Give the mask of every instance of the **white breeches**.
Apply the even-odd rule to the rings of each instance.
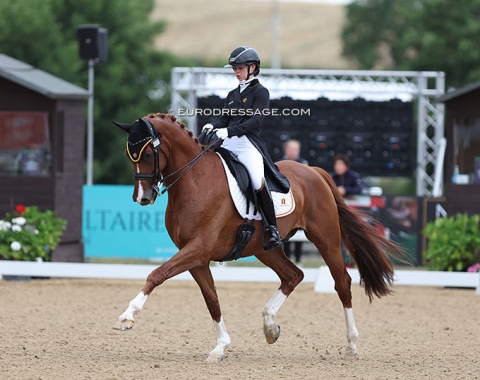
[[[263,158],[261,154],[250,141],[246,136],[234,137],[224,139],[223,145],[221,146],[233,152],[246,167],[249,173],[252,184],[255,190],[258,190],[262,187],[264,179],[264,169]]]

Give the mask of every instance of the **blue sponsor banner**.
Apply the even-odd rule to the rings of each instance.
[[[109,258],[133,258],[159,260],[166,260],[175,254],[178,250],[170,238],[165,226],[164,219],[168,199],[166,194],[157,198],[153,205],[141,206],[137,203],[132,201],[133,186],[113,185],[95,185],[83,187],[83,209],[82,232],[86,257]]]

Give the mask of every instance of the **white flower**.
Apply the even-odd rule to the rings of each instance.
[[[20,251],[22,247],[20,243],[16,241],[15,241],[11,243],[10,248],[15,251]]]
[[[38,235],[39,234],[39,230],[38,229],[34,229],[33,232],[34,234]]]
[[[0,221],[0,231],[8,231],[10,229],[11,225],[11,223],[7,221],[1,220]]]
[[[11,227],[12,231],[17,232],[18,232],[22,231],[22,227],[19,225],[15,224]]]
[[[0,220],[0,231],[7,231],[9,227],[7,227],[6,222],[2,220]]]
[[[25,225],[27,221],[26,218],[22,217],[16,217],[18,218],[13,218],[12,221],[13,223],[21,226]]]

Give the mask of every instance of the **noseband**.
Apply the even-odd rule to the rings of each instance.
[[[158,195],[158,188],[164,180],[159,167],[159,150],[161,150],[162,141],[161,140],[161,134],[156,133],[151,122],[145,119],[142,119],[147,126],[151,139],[150,143],[154,156],[154,172],[151,174],[137,173],[136,171],[133,175],[134,180],[152,180],[152,186]]]
[[[156,131],[150,121],[142,119],[147,125],[151,138],[150,144],[154,155],[154,170],[152,174],[136,173],[136,171],[133,175],[134,180],[152,180],[152,187],[155,191],[155,197],[158,195],[162,195],[166,192],[191,169],[192,169],[199,160],[211,147],[217,143],[219,139],[217,139],[209,144],[208,146],[192,159],[184,165],[168,175],[164,177],[161,172],[159,162],[159,150],[166,156],[165,152],[161,148],[162,143],[161,139],[162,135]],[[181,171],[186,168],[186,170],[177,177],[173,182],[166,186],[160,192],[160,187],[165,184],[166,181]]]

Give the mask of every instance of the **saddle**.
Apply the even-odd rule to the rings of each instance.
[[[247,200],[245,214],[250,214],[249,209],[249,205],[257,205],[256,193],[251,182],[247,169],[243,163],[239,161],[237,157],[233,152],[221,147],[222,141],[217,137],[215,133],[207,133],[202,131],[198,138],[200,142],[219,154],[230,172],[236,181],[241,192]],[[231,261],[239,259],[244,249],[255,232],[254,219],[243,218],[244,220],[237,230],[237,234],[235,243],[232,249],[227,256],[222,259],[217,261],[222,262],[227,261]],[[265,168],[265,180],[270,191],[285,194],[289,193],[290,189],[290,185],[288,180],[279,170],[269,157],[264,156],[263,160]],[[257,209],[253,209],[255,215]],[[261,151],[257,145],[258,150]]]
[[[239,161],[235,154],[224,148],[218,147],[213,150],[221,155],[228,167],[230,171],[237,181],[240,188],[249,201],[255,204],[256,198],[255,190],[251,183],[250,177],[246,168],[243,163]],[[287,178],[280,172],[276,166],[272,167],[265,162],[265,180],[271,192],[288,193],[290,189],[290,185]]]
[[[211,149],[220,154],[227,164],[232,174],[237,180],[242,190],[250,201],[249,194],[250,190],[255,197],[255,191],[253,188],[249,189],[251,186],[250,179],[246,168],[231,151],[221,147],[222,140],[218,139],[215,133],[208,133],[202,131],[198,138],[203,145],[207,145],[212,144]],[[271,192],[288,193],[290,189],[290,185],[288,179],[281,173],[276,165],[271,160],[264,157],[265,177],[267,185]],[[261,149],[253,141],[252,143],[261,153]]]
[[[251,182],[250,177],[246,168],[231,151],[221,147],[217,147],[213,150],[220,155],[224,161],[230,172],[236,180],[241,191],[248,200],[246,213],[249,214],[249,204],[256,205],[256,193]],[[223,262],[236,260],[240,258],[241,254],[255,232],[254,219],[248,220],[246,217],[237,230],[236,240],[234,246],[228,255],[222,259],[217,261]],[[289,181],[275,168],[277,173],[270,167],[268,171],[266,166],[265,175],[265,179],[269,188],[278,192],[289,193]]]

